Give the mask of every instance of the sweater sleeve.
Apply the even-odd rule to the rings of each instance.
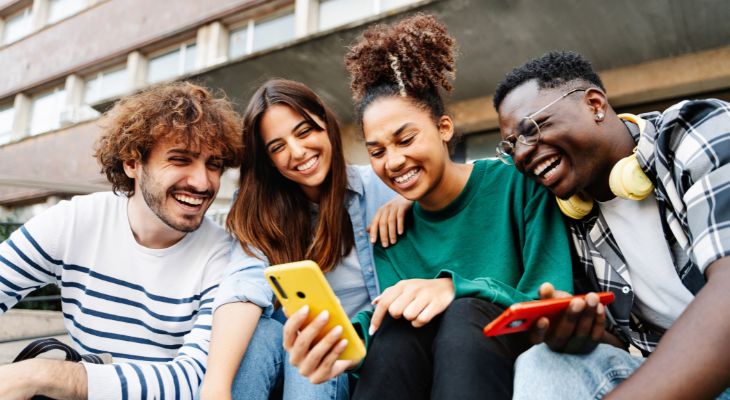
[[[256,256],[252,256],[246,253],[238,241],[234,240],[232,246],[230,260],[228,264],[228,272],[222,282],[213,306],[213,311],[225,304],[236,302],[250,302],[256,304],[264,310],[264,315],[270,316],[273,311],[273,292],[266,281],[263,271],[269,264],[267,259],[259,250],[252,250]]]
[[[545,282],[551,282],[555,289],[573,293],[573,281],[572,264],[568,233],[565,226],[564,220],[554,197],[549,191],[530,180],[525,179],[526,203],[523,209],[525,229],[522,253],[524,272],[516,288],[520,292],[532,298],[537,298],[540,285]]]
[[[24,297],[36,289],[51,283],[57,283],[60,278],[60,272],[62,265],[59,255],[53,254],[55,249],[63,247],[61,231],[65,225],[64,214],[69,202],[62,202],[45,212],[33,218],[16,231],[5,241],[0,246],[0,314],[5,313]]]

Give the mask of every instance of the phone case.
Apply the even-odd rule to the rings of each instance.
[[[319,267],[315,262],[307,260],[292,263],[276,265],[265,269],[265,275],[279,301],[284,307],[289,316],[305,305],[310,305],[309,322],[326,309],[329,313],[329,320],[318,340],[339,324],[343,329],[342,338],[347,339],[348,343],[346,348],[339,358],[345,360],[360,360],[365,356],[366,350],[360,338],[348,318],[338,299],[329,285]]]
[[[514,304],[507,309],[498,317],[484,327],[483,332],[485,336],[494,336],[519,332],[528,330],[537,319],[544,316],[550,318],[555,317],[565,310],[573,298],[583,298],[585,295],[581,295],[566,298],[539,300],[525,302]],[[598,292],[599,300],[602,304],[607,305],[611,303],[615,298],[613,292]]]

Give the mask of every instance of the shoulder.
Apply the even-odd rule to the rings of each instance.
[[[661,113],[642,114],[642,118],[646,119],[653,124],[656,130],[654,145],[658,164],[664,160],[690,172],[693,177],[698,178],[704,174],[730,162],[730,152],[726,151],[727,143],[730,139],[730,103],[715,99],[681,101]]]
[[[370,165],[347,165],[348,182],[349,188],[362,196],[373,197],[377,200],[381,200],[386,201],[395,196],[396,193],[385,184],[377,175]]]
[[[91,194],[75,196],[69,200],[63,200],[39,214],[28,222],[26,226],[32,226],[46,221],[50,222],[63,223],[65,227],[76,226],[85,226],[86,224],[95,223],[101,219],[108,220],[114,215],[120,206],[120,202],[126,201],[126,197],[122,195],[116,195],[111,192],[100,192]]]
[[[474,173],[481,174],[482,186],[487,190],[494,190],[498,187],[502,187],[506,190],[515,190],[517,187],[534,189],[538,186],[535,182],[528,178],[517,170],[517,168],[511,165],[507,165],[497,159],[491,158],[487,159],[481,159],[474,162]]]
[[[656,112],[639,115],[644,119],[653,124],[657,132],[658,141],[664,141],[668,139],[672,142],[677,144],[688,137],[700,137],[704,140],[726,140],[730,134],[730,104],[719,99],[703,99],[699,100],[685,100],[670,107],[661,113]]]

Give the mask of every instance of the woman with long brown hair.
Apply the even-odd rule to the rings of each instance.
[[[411,203],[398,198],[379,211],[377,210],[396,195],[377,178],[369,166],[348,166],[345,161],[338,123],[333,114],[315,93],[305,85],[294,81],[275,79],[265,83],[254,94],[244,115],[243,143],[245,151],[240,172],[240,190],[227,219],[227,227],[239,241],[232,254],[230,275],[221,285],[216,301],[208,370],[201,393],[204,398],[234,397],[247,399],[266,398],[280,376],[284,377],[283,398],[309,399],[347,398],[346,379],[334,380],[321,385],[313,385],[287,363],[281,345],[281,323],[272,320],[271,291],[261,271],[268,265],[311,259],[319,264],[349,316],[372,309],[371,302],[378,294],[367,224],[372,219],[373,230],[386,227],[388,218],[400,216],[402,231],[402,216]],[[397,231],[397,222],[389,227]],[[388,232],[389,240],[396,241]]]

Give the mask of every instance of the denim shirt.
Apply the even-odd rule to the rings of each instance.
[[[386,186],[375,174],[371,166],[347,166],[348,186],[344,204],[348,211],[352,224],[356,249],[367,291],[372,301],[379,293],[372,249],[366,229],[378,209],[389,200],[396,196],[396,193]],[[273,292],[265,279],[263,271],[269,264],[268,259],[257,249],[249,247],[256,256],[252,256],[246,253],[238,241],[234,241],[226,277],[222,281],[213,306],[213,310],[225,304],[235,302],[251,302],[264,309],[264,315],[270,316],[273,311]]]

